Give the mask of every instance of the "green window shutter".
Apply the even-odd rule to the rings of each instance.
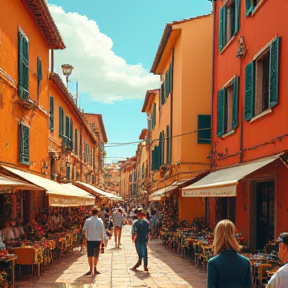
[[[161,166],[162,165],[164,161],[163,160],[163,136],[162,132],[160,132],[159,137],[159,159],[160,165],[158,166]]]
[[[74,151],[77,156],[78,154],[78,131],[79,130],[75,129],[75,141],[74,139],[75,142],[74,147]]]
[[[169,77],[169,89],[170,93],[172,93],[173,83],[173,62],[171,62],[169,70],[170,70]]]
[[[242,0],[234,0],[235,14],[235,22],[234,33],[232,34],[236,35],[239,30],[240,20],[239,22],[240,16],[240,1]]]
[[[73,127],[73,122],[71,118],[70,119],[70,131],[69,129],[70,133],[70,137],[69,135],[70,141],[70,147],[72,151],[73,149],[73,145],[74,147],[73,142],[73,130],[74,132]]]
[[[19,125],[20,135],[20,145],[19,162],[23,164],[30,165],[29,152],[29,127],[24,125],[20,123]]]
[[[245,112],[244,119],[248,121],[254,116],[254,109],[255,89],[255,82],[254,67],[254,63],[252,60],[245,68],[245,109],[244,114]]]
[[[153,119],[152,117],[153,121],[152,129],[154,129],[156,125],[156,102],[153,107]]]
[[[67,137],[67,141],[69,139],[70,141],[70,120],[69,116],[66,116],[65,119],[66,120],[65,123],[66,124],[65,127],[65,136]]]
[[[210,144],[211,142],[211,115],[198,115],[198,132],[197,143],[200,144]]]
[[[50,106],[49,112],[50,116],[49,117],[49,129],[52,133],[54,130],[54,99],[51,95],[49,99],[49,105],[50,103],[49,108]]]
[[[222,50],[226,43],[225,44],[226,24],[226,5],[224,5],[224,6],[220,8],[220,15],[219,32],[219,51],[221,51]]]
[[[40,87],[40,83],[43,77],[42,72],[42,65],[40,57],[37,57],[37,100],[39,103]]]
[[[28,100],[29,98],[29,57],[28,59],[29,44],[28,40],[19,30],[18,39],[18,89],[19,97],[24,100]]]
[[[59,135],[61,138],[64,134],[64,111],[62,107],[59,107]]]
[[[217,137],[221,137],[224,133],[224,117],[225,99],[225,90],[224,88],[219,91],[218,92],[217,112]]]
[[[253,3],[252,5],[251,0],[245,0],[246,8],[246,17],[248,16],[253,12],[254,8]]]
[[[238,124],[238,104],[239,86],[239,80],[238,76],[235,76],[234,80],[233,78],[233,115],[232,128],[235,130]]]
[[[275,41],[271,44],[270,49],[270,73],[269,94],[269,99],[270,109],[278,104],[278,97],[279,71],[279,47],[280,39],[278,36]]]
[[[170,164],[171,162],[171,143],[170,128],[168,124],[166,127],[166,164]]]

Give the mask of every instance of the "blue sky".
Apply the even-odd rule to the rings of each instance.
[[[53,18],[66,45],[66,49],[62,51],[55,51],[55,70],[61,75],[61,64],[68,63],[75,67],[70,77],[69,90],[75,94],[75,82],[79,82],[80,106],[85,112],[102,114],[105,127],[109,142],[106,147],[107,157],[105,162],[115,162],[135,155],[137,145],[123,145],[116,147],[107,147],[115,143],[126,143],[138,141],[141,130],[147,127],[146,114],[141,112],[146,91],[160,87],[159,77],[149,73],[166,24],[175,21],[211,13],[211,2],[206,0],[75,0],[47,0]]]

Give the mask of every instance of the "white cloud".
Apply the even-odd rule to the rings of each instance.
[[[61,51],[55,50],[54,54],[55,68],[54,70],[61,75],[61,65],[65,63],[71,64],[75,67],[70,77],[79,81],[80,93],[86,93],[90,95],[93,100],[111,103],[116,100],[120,100],[140,98],[144,98],[146,90],[159,87],[159,76],[152,75],[139,64],[135,65],[128,65],[124,59],[118,56],[112,51],[113,43],[111,38],[100,32],[98,25],[95,21],[77,13],[67,13],[60,7],[53,5],[49,5],[50,12],[59,30],[67,49]]]

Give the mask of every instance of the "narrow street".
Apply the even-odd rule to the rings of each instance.
[[[190,260],[181,258],[170,249],[165,249],[161,240],[153,240],[148,243],[148,262],[149,272],[143,272],[143,265],[135,272],[129,270],[135,263],[137,259],[136,252],[134,246],[131,242],[130,234],[131,226],[126,225],[123,230],[122,241],[122,248],[113,248],[114,240],[110,240],[104,254],[100,254],[100,258],[97,267],[101,274],[96,276],[83,276],[89,269],[87,261],[86,252],[75,251],[66,257],[59,260],[55,260],[51,266],[46,266],[40,277],[24,275],[20,279],[17,275],[15,288],[26,288],[31,287],[48,288],[52,287],[61,288],[86,288],[99,287],[104,288],[113,287],[161,287],[170,288],[174,287],[181,288],[185,287],[202,288],[206,287],[206,273],[193,265]]]

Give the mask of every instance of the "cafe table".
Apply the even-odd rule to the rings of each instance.
[[[15,279],[15,263],[17,259],[17,256],[15,255],[11,255],[10,257],[9,253],[6,257],[2,257],[0,258],[0,262],[5,263],[11,263],[11,284],[12,286],[10,287],[14,288],[15,286],[14,287]]]

